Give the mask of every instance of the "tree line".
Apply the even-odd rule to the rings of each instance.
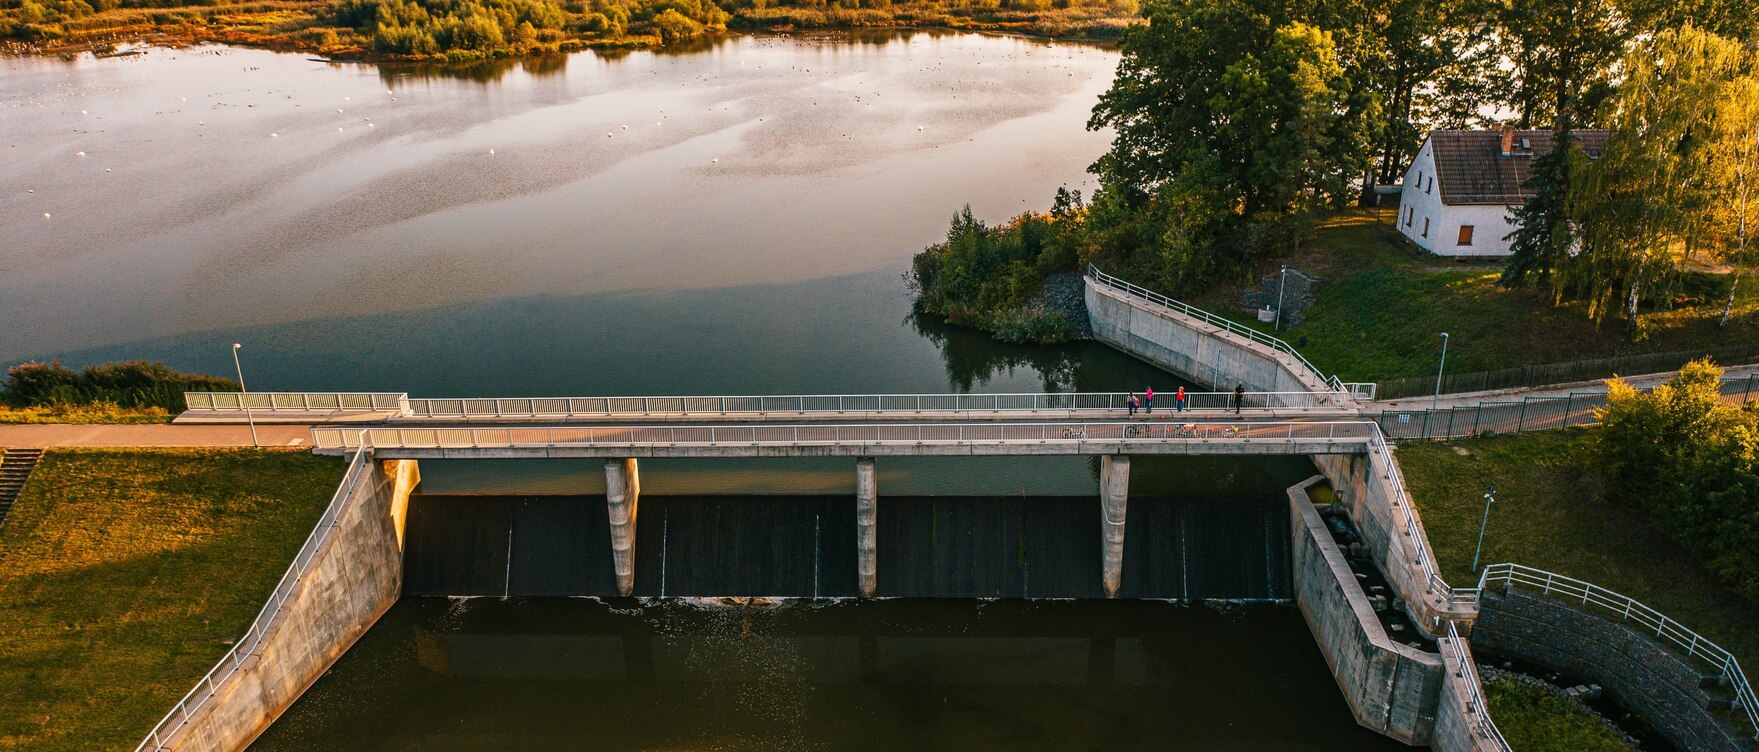
[[[1724,262],[1749,264],[1754,154],[1753,44],[1759,24],[1759,4],[1728,0],[1152,0],[1144,8],[1149,22],[1125,32],[1117,78],[1093,110],[1088,128],[1114,130],[1112,147],[1091,167],[1101,186],[1073,215],[1078,246],[1068,268],[1093,261],[1144,283],[1182,295],[1249,268],[1256,258],[1296,250],[1319,216],[1368,198],[1374,184],[1397,183],[1430,130],[1513,126],[1559,132],[1603,126],[1619,133],[1591,170],[1567,147],[1537,166],[1538,199],[1518,212],[1535,229],[1518,239],[1506,284],[1557,284],[1557,294],[1586,297],[1596,318],[1624,303],[1629,314],[1640,296],[1661,297],[1679,262],[1701,252]],[[922,310],[941,311],[932,280],[917,279]]]

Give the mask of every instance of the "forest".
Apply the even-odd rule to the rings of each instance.
[[[379,60],[470,60],[576,49],[665,46],[729,31],[883,28],[948,28],[1018,32],[1058,38],[1115,39],[1141,19],[1137,0],[673,0],[215,0],[0,0],[0,37],[27,51],[66,51],[105,46],[118,38],[133,37],[188,42],[218,42],[314,52],[340,59]]]
[[[1726,294],[1730,304],[1756,258],[1750,230],[1759,220],[1759,74],[1754,45],[1759,6],[1742,0],[1422,0],[1302,2],[1279,0],[1151,0],[1144,10],[1149,22],[1126,31],[1118,77],[1093,109],[1089,128],[1114,130],[1113,146],[1090,167],[1101,183],[1088,202],[1058,194],[1059,210],[977,230],[990,238],[973,241],[970,223],[956,217],[946,241],[919,253],[909,277],[921,311],[964,321],[1017,320],[1024,296],[997,293],[1029,286],[1033,277],[1092,264],[1176,296],[1195,295],[1263,260],[1295,252],[1325,217],[1370,198],[1374,184],[1397,184],[1429,130],[1503,127],[1550,130],[1561,147],[1534,165],[1534,198],[1514,212],[1525,221],[1502,281],[1506,286],[1538,286],[1559,303],[1579,300],[1595,323],[1621,318],[1636,339],[1639,308],[1667,304],[1689,267],[1709,265],[1730,269]],[[1585,159],[1569,133],[1584,128],[1609,128],[1614,134],[1600,159]],[[1014,242],[1018,227],[1040,221],[1056,226],[1057,243],[1038,248]]]

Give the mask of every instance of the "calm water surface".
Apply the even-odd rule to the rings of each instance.
[[[1110,135],[1083,128],[1118,61],[1113,50],[997,37],[925,33],[841,40],[740,37],[682,53],[583,54],[462,69],[331,65],[294,55],[210,47],[110,59],[0,59],[0,361],[56,357],[73,364],[149,356],[188,370],[230,373],[229,344],[242,341],[246,374],[255,390],[405,390],[419,396],[899,392],[1172,389],[1175,379],[1098,344],[1020,348],[913,317],[899,275],[964,202],[991,222],[1047,203],[1056,186],[1082,187]],[[1163,603],[915,601],[806,604],[750,612],[677,603],[611,606],[590,600],[408,600],[400,604],[256,746],[260,749],[1150,749],[1357,750],[1392,746],[1355,726],[1297,612],[1284,606],[1218,612]],[[881,494],[1093,494],[1094,466],[1081,457],[882,460]],[[643,462],[643,490],[657,494],[851,492],[848,461]],[[1132,492],[1204,497],[1271,496],[1312,471],[1303,459],[1170,458],[1138,461]],[[597,462],[424,462],[428,492],[602,493]]]

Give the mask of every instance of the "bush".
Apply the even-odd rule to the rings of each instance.
[[[105,403],[129,409],[158,407],[174,414],[184,410],[183,393],[189,391],[240,391],[238,383],[229,379],[174,371],[162,362],[138,360],[89,366],[77,372],[57,363],[28,362],[9,368],[4,385],[0,387],[0,401],[17,408],[87,406]]]
[[[1688,364],[1672,381],[1644,394],[1618,379],[1611,380],[1606,406],[1598,413],[1603,426],[1597,448],[1599,458],[1612,480],[1617,494],[1650,514],[1659,528],[1706,563],[1709,568],[1745,596],[1759,601],[1759,409],[1752,403],[1739,408],[1723,402],[1720,396],[1721,371],[1707,359]]]
[[[1033,303],[1043,293],[1045,276],[1077,269],[1085,236],[1081,220],[1082,210],[1079,193],[1061,190],[1050,215],[1027,213],[993,229],[973,217],[968,206],[952,219],[946,241],[929,247],[914,257],[907,278],[919,312],[942,314],[950,323],[989,330],[1005,341],[1022,342],[1062,341],[1074,335],[1060,314],[1039,309]]]

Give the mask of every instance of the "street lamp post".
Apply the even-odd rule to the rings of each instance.
[[[1495,485],[1490,483],[1484,496],[1485,502],[1481,525],[1471,571],[1475,573],[1479,571],[1479,560],[1491,505],[1494,501]]]
[[[1445,361],[1449,339],[1449,334],[1443,331],[1440,335],[1442,343],[1440,362],[1432,404],[1432,410],[1437,409],[1442,386],[1443,376],[1445,372]]]
[[[254,424],[254,418],[248,404],[248,391],[246,387],[239,358],[238,352],[241,347],[241,343],[234,343],[231,348],[239,383],[241,388],[241,404],[245,410],[252,438],[253,447],[260,446],[258,436]]]
[[[1283,304],[1284,291],[1286,283],[1287,264],[1280,266],[1279,277],[1279,289],[1275,319],[1273,326],[1273,331],[1280,331],[1280,325],[1281,311]]]

